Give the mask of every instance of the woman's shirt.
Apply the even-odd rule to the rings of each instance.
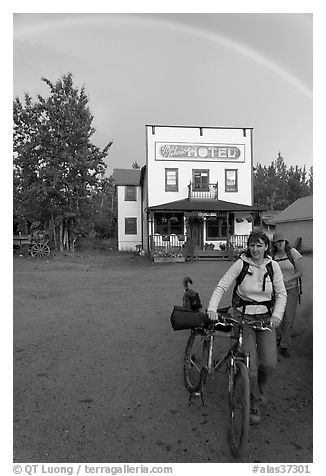
[[[223,295],[239,275],[242,269],[244,260],[249,263],[248,273],[245,276],[242,282],[237,288],[237,292],[242,299],[256,301],[268,301],[272,299],[273,288],[275,292],[275,301],[273,311],[273,315],[281,319],[284,313],[287,297],[281,270],[278,264],[270,258],[266,258],[263,264],[259,266],[245,256],[241,256],[229,269],[221,279],[213,292],[208,308],[208,310],[216,311]],[[246,314],[262,314],[267,312],[267,307],[264,305],[255,304],[246,306]],[[266,278],[266,264],[272,261],[273,271],[273,284],[271,283],[269,275]],[[265,278],[265,289],[263,292],[263,284]]]
[[[285,286],[287,290],[293,289],[298,287],[298,277],[291,279],[297,272],[295,268],[287,256],[286,254],[283,258],[279,258],[275,255],[274,259],[279,265],[281,269],[285,281]],[[294,247],[290,250],[294,263],[295,263],[303,257]]]

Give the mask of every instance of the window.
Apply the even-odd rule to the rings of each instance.
[[[135,186],[127,185],[129,186],[125,186],[125,201],[136,201],[137,199],[137,193],[136,186]]]
[[[207,218],[206,225],[206,232],[207,240],[225,239],[227,235],[227,218],[226,214],[220,216],[216,218]],[[234,214],[229,212],[229,233],[230,235],[234,234]]]
[[[172,213],[155,213],[155,225],[154,232],[163,235],[167,235],[174,234],[178,235],[184,233],[184,225],[183,214],[179,213],[174,214]]]
[[[165,191],[168,192],[178,192],[178,169],[165,169]]]
[[[125,218],[125,235],[133,235],[137,234],[137,218]]]
[[[193,170],[193,191],[208,191],[209,189],[209,170]]]
[[[236,169],[226,169],[225,172],[225,191],[228,192],[238,192],[238,170]]]

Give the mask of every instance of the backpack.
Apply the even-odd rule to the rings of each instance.
[[[275,293],[273,288],[272,299],[268,301],[263,301],[259,302],[251,300],[252,301],[242,299],[237,292],[237,288],[242,282],[247,273],[249,275],[249,263],[244,261],[243,260],[243,265],[241,271],[236,279],[236,283],[233,290],[232,299],[232,307],[237,308],[242,307],[243,314],[245,313],[245,309],[247,305],[258,304],[266,306],[270,315],[272,314],[272,308],[275,301]],[[266,279],[269,276],[272,284],[273,282],[274,272],[272,262],[266,263],[266,272],[264,276],[263,282],[262,291],[265,291],[265,287]]]
[[[286,250],[287,257],[276,261],[274,256],[273,258],[276,262],[283,261],[287,260],[288,259],[295,268],[295,264],[291,251],[292,247],[291,249]],[[300,296],[302,293],[302,279],[300,276],[298,279],[299,297],[299,304],[300,302]]]

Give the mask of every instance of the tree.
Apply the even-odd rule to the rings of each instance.
[[[305,167],[301,168],[297,166],[287,169],[284,159],[279,151],[276,161],[271,163],[268,167],[257,164],[254,173],[254,204],[269,209],[281,210],[287,207],[298,198],[312,194],[312,167],[310,173],[308,180]]]
[[[115,191],[115,186],[112,174],[111,176],[102,180],[101,189],[94,198],[93,205],[93,212],[94,230],[98,238],[110,238],[114,236],[116,232],[117,210],[117,199]]]
[[[311,195],[313,194],[313,168],[312,166],[310,167],[308,183],[309,190]]]
[[[54,243],[61,249],[71,249],[76,235],[86,231],[92,209],[91,204],[92,198],[100,188],[106,166],[104,160],[112,143],[112,141],[101,150],[90,141],[95,130],[92,126],[93,117],[88,106],[88,97],[83,86],[80,90],[73,84],[72,74],[68,73],[54,83],[45,78],[41,79],[49,86],[50,92],[48,98],[37,95],[37,101],[33,102],[29,95],[25,93],[25,104],[15,97],[13,112],[14,122],[14,208],[16,216],[24,216],[30,221],[37,220],[50,229],[54,238]]]

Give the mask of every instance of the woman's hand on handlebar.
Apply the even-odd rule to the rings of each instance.
[[[219,320],[218,312],[209,310],[208,309],[207,314],[210,320],[215,321]]]
[[[272,315],[270,319],[270,326],[271,328],[275,327],[275,328],[279,326],[281,322],[281,320],[277,317],[273,315]]]

